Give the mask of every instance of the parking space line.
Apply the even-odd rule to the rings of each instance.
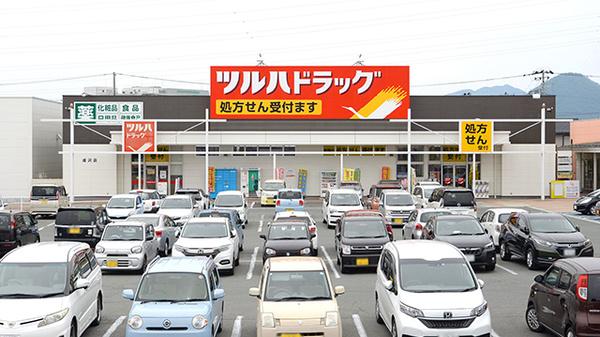
[[[498,264],[496,264],[496,266],[504,270],[513,275],[517,275],[519,274],[509,269]]]
[[[262,232],[263,222],[263,220],[259,220],[259,225],[257,230],[258,232]]]
[[[118,327],[126,318],[126,316],[120,316],[111,326],[104,334],[103,337],[108,337],[112,335],[112,333],[114,333]]]
[[[321,246],[321,249],[327,260],[333,273],[334,273],[335,278],[340,278],[340,275],[334,265],[332,260],[326,250],[324,246]]]
[[[353,314],[352,317],[359,336],[362,337],[367,337],[367,335],[363,325],[362,324],[360,317],[358,314]]]
[[[246,278],[248,280],[252,278],[253,271],[256,263],[257,256],[259,249],[259,247],[255,247],[254,249],[250,263],[249,271],[248,272]]]
[[[243,318],[243,316],[237,316],[233,326],[232,331],[231,337],[240,337],[241,335],[242,327],[241,322]]]
[[[250,206],[250,208],[254,208],[255,202],[252,202]]]

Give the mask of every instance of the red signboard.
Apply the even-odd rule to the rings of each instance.
[[[123,124],[123,152],[134,152],[138,153],[149,152],[156,152],[156,121],[125,121]]]
[[[405,66],[288,66],[220,67],[211,67],[211,118],[216,119],[400,119],[406,119],[410,107],[409,94],[409,67]]]

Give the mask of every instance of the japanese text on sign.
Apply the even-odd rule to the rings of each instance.
[[[143,102],[74,102],[74,109],[75,121],[80,124],[95,124],[99,125],[104,124],[118,124],[127,121],[143,120]]]
[[[156,121],[125,121],[123,124],[123,152],[156,152]]]
[[[491,152],[493,148],[493,142],[492,138],[493,132],[493,121],[463,121],[460,123],[461,127],[460,136],[461,134],[461,152]]]

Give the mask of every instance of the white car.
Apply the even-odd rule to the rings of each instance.
[[[235,273],[233,268],[239,264],[239,239],[235,229],[228,218],[220,217],[206,217],[190,219],[184,226],[181,231],[180,236],[174,247],[172,256],[212,256],[217,266],[220,271],[227,271],[231,274]]]
[[[408,240],[413,239],[422,239],[424,236],[424,230],[427,223],[431,218],[440,215],[450,215],[453,213],[447,209],[439,208],[419,208],[411,212],[407,221],[402,229],[402,239]]]
[[[520,213],[528,213],[528,211],[524,209],[520,208],[491,208],[486,210],[480,218],[480,222],[484,229],[486,229],[488,234],[494,243],[497,248],[499,247],[499,242],[498,240],[502,224],[507,220],[513,212]]]
[[[118,194],[111,197],[105,207],[108,216],[111,221],[122,221],[126,220],[130,216],[136,214],[140,214],[144,213],[144,204],[142,200],[140,195],[128,194]]]
[[[391,242],[385,245],[379,260],[377,271],[375,289],[375,315],[378,323],[385,324],[393,336],[490,336],[492,331],[490,314],[482,290],[484,282],[477,278],[470,264],[459,249],[449,243],[426,240],[403,240]]]
[[[357,194],[354,190],[344,189],[330,189],[325,192],[323,199],[322,208],[323,223],[326,223],[328,228],[336,227],[339,220],[346,211],[353,210],[360,210],[364,209],[362,202]]]
[[[238,213],[243,223],[246,224],[248,223],[248,206],[246,198],[244,194],[240,191],[220,191],[217,195],[213,203],[212,208],[217,209],[235,209]]]
[[[197,216],[200,210],[200,205],[189,195],[172,195],[166,197],[162,202],[160,207],[157,213],[162,214],[168,215],[178,226],[184,225],[188,220]]]
[[[4,210],[5,208],[8,204],[9,203],[5,203],[3,200],[1,194],[0,197],[0,210]]]
[[[439,184],[428,184],[415,186],[412,193],[412,197],[415,203],[415,208],[424,208],[428,207],[429,199],[432,193],[435,189],[439,187]]]
[[[9,252],[0,261],[0,336],[28,336],[35,337],[58,336],[81,336],[90,325],[97,325],[101,322],[104,294],[102,284],[102,273],[98,265],[93,252],[88,244],[77,242],[41,242],[20,247]]]
[[[285,212],[277,212],[274,217],[273,221],[280,220],[302,220],[307,222],[309,227],[310,233],[316,235],[312,239],[312,244],[315,257],[318,255],[318,230],[315,222],[311,216],[309,212],[303,211],[287,211]]]
[[[162,199],[159,194],[157,190],[141,189],[143,190],[132,190],[128,193],[133,194],[138,194],[141,196],[144,206],[144,213],[153,213],[157,212],[160,206]]]
[[[393,226],[396,225],[403,227],[405,222],[408,220],[410,213],[416,209],[414,201],[409,192],[402,190],[392,190],[383,190],[380,197],[379,210],[385,217],[387,222]]]
[[[159,242],[157,238],[152,224],[148,222],[127,220],[122,222],[113,223],[109,223],[104,229],[102,237],[96,246],[95,253],[98,262],[103,270],[137,270],[143,273],[146,267],[159,253]]]

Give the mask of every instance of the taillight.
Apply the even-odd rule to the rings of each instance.
[[[316,231],[316,226],[314,227],[310,227],[310,232],[313,233]]]
[[[154,201],[152,201],[152,206],[155,206],[156,204],[156,202]]]
[[[59,200],[59,196],[60,196],[59,192],[57,190],[56,199]]]
[[[416,224],[415,228],[419,230],[423,230],[421,229],[423,228],[421,224],[417,223],[419,224]]]
[[[16,226],[14,221],[12,221],[11,220],[10,229],[15,229]]]
[[[500,232],[501,226],[502,225],[496,225],[496,228],[495,228],[497,232]]]
[[[477,206],[476,202],[473,202],[474,209],[475,213],[477,210]]]
[[[162,231],[158,230],[155,231],[155,232],[158,237],[161,237],[162,235]]]
[[[276,203],[276,205],[280,205],[281,203],[279,199]]]
[[[299,202],[300,207],[301,206],[305,205],[304,204],[304,203],[301,199]]]
[[[577,289],[577,293],[578,297],[582,300],[587,301],[587,293],[588,287],[587,289],[588,283],[588,276],[586,275],[581,275],[578,280]]]

